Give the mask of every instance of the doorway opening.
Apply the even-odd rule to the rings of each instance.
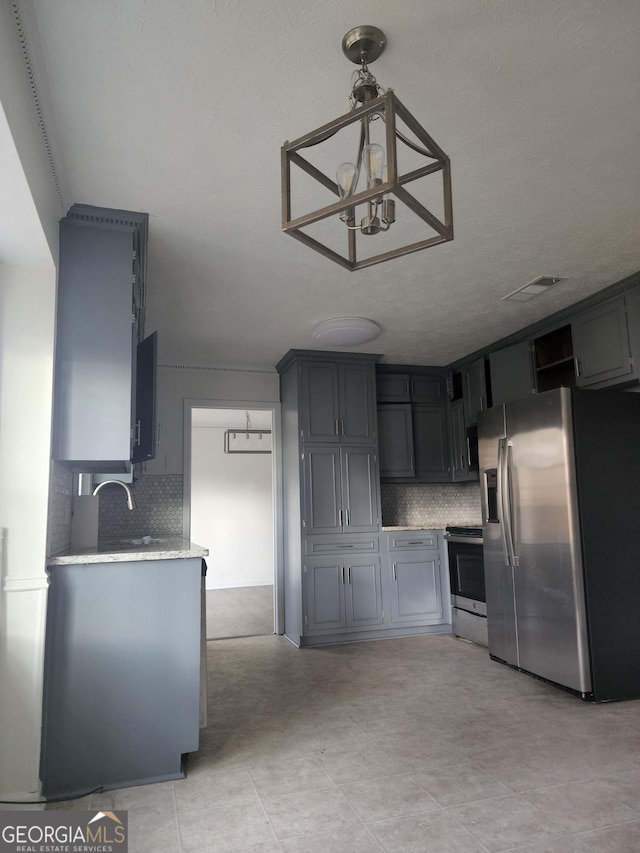
[[[185,414],[185,453],[189,453],[184,465],[189,478],[185,486],[185,533],[194,542],[208,549],[206,583],[207,641],[279,633],[279,556],[278,457],[279,413],[277,405],[186,401]]]

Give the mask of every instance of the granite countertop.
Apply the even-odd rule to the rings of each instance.
[[[200,558],[208,555],[208,549],[180,537],[155,537],[146,536],[139,538],[111,540],[99,540],[97,548],[73,549],[48,558],[47,562],[49,566],[77,564],[173,559]]]
[[[444,529],[433,525],[429,526],[419,525],[410,525],[404,526],[382,526],[382,531],[408,531],[429,530],[433,530]]]

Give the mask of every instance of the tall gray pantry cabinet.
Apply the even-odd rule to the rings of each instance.
[[[283,441],[285,524],[285,633],[297,646],[327,642],[330,637],[375,629],[383,625],[383,597],[379,541],[380,517],[379,471],[376,445],[375,364],[379,356],[290,350],[276,367],[281,375],[281,395],[283,418]]]

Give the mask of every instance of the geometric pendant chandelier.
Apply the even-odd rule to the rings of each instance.
[[[342,47],[345,56],[360,67],[353,75],[349,112],[291,142],[285,142],[281,150],[282,186],[282,227],[285,232],[349,270],[356,270],[453,240],[453,230],[450,160],[390,89],[383,90],[367,67],[381,55],[386,45],[385,33],[372,25],[352,28],[344,37]]]

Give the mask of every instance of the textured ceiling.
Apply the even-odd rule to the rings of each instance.
[[[446,364],[640,270],[640,3],[636,0],[455,0],[322,0],[253,0],[241,3],[236,0],[33,0],[58,139],[56,164],[75,202],[144,211],[150,213],[148,330],[159,329],[161,359],[187,363],[273,366],[289,347],[316,348],[310,332],[319,321],[338,315],[367,316],[382,325],[382,337],[360,349],[383,353],[387,362]],[[279,147],[347,111],[352,66],[341,53],[341,36],[357,24],[373,24],[386,31],[388,48],[372,69],[381,85],[391,88],[452,159],[455,241],[359,272],[348,272],[281,232]],[[568,280],[531,303],[504,303],[500,297],[540,275],[558,275]]]

